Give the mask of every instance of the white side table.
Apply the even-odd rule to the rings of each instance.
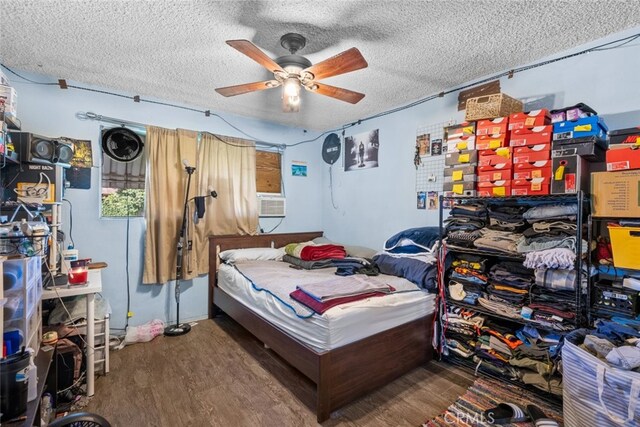
[[[95,294],[102,292],[101,273],[102,269],[91,269],[88,273],[88,284],[83,286],[73,285],[44,290],[42,297],[43,300],[61,298],[82,295],[86,295],[87,323],[87,346],[86,350],[87,384],[87,396],[93,396],[95,383],[95,354],[94,350],[95,344],[95,326],[94,322],[95,314]]]

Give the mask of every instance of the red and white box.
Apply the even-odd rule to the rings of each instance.
[[[534,145],[519,147],[514,147],[513,160],[513,164],[522,163],[527,163],[551,159],[551,144],[540,144],[538,145]]]
[[[508,130],[508,125],[509,117],[501,117],[490,120],[479,120],[476,125],[476,135],[480,136],[485,135],[502,134],[506,134]]]
[[[467,136],[475,135],[476,126],[476,122],[463,122],[463,123],[452,125],[445,128],[445,138],[447,141]]]
[[[501,147],[491,150],[484,150],[478,151],[478,165],[488,165],[493,163],[495,164],[506,161],[510,161],[512,152],[512,149],[509,147]]]
[[[513,130],[546,125],[551,123],[550,115],[548,109],[542,109],[538,110],[534,110],[530,112],[523,112],[511,114],[509,118],[508,130]]]
[[[502,147],[507,147],[509,144],[509,134],[493,134],[491,135],[483,135],[477,137],[475,145],[477,150],[483,150],[496,149]]]
[[[506,169],[502,169],[484,172],[478,173],[477,176],[477,181],[480,182],[503,181],[507,180],[511,180],[512,176],[512,171],[511,167]]]
[[[538,177],[540,178],[524,179],[513,179],[512,184],[511,195],[546,195],[550,194],[550,185],[551,177]]]
[[[541,167],[525,168],[513,169],[513,180],[519,180],[537,178],[551,178],[552,176],[551,160],[543,161],[546,166]],[[526,166],[530,166],[532,163],[523,163],[515,165],[515,167]]]
[[[512,170],[513,164],[511,159],[505,159],[501,157],[499,158],[494,158],[489,162],[487,164],[483,165],[477,167],[478,174],[482,173],[498,171],[508,171]]]
[[[478,182],[477,185],[478,196],[482,197],[486,197],[507,196],[511,195],[511,180],[499,180],[501,181]]]
[[[618,171],[625,170],[640,169],[640,148],[635,144],[617,144],[610,146],[606,153],[606,165],[607,171]]]
[[[517,129],[510,132],[510,146],[514,147],[521,146],[543,144],[552,142],[553,130],[553,125],[548,125],[546,126],[540,126],[531,128]]]

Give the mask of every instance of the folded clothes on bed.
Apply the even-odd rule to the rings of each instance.
[[[317,244],[311,241],[307,242],[289,244],[285,246],[285,251],[288,255],[299,258],[306,261],[314,261],[328,259],[336,259],[345,258],[346,252],[343,246],[332,244]]]
[[[351,296],[335,298],[327,301],[319,301],[299,289],[290,294],[291,298],[307,307],[318,314],[322,314],[331,308],[348,303],[362,300],[373,297],[377,297],[386,295],[386,293],[380,292],[369,292]]]
[[[300,285],[296,288],[301,290],[316,300],[323,302],[336,298],[348,297],[372,292],[389,293],[394,292],[395,288],[373,277],[350,276],[337,279],[339,278],[308,284]]]
[[[435,290],[437,287],[437,267],[435,262],[428,263],[419,258],[409,257],[397,257],[387,254],[378,254],[372,259],[379,269],[381,273],[405,278],[421,288],[428,290]]]

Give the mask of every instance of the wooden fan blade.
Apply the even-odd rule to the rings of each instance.
[[[354,71],[359,69],[366,68],[368,64],[358,49],[354,47],[305,69],[302,73],[308,72],[314,75],[314,80],[319,80],[338,75]]]
[[[280,86],[280,82],[276,80],[267,80],[269,81],[264,81],[244,84],[220,88],[216,88],[215,91],[222,95],[226,97],[234,96],[250,92],[264,90]]]
[[[246,55],[270,71],[274,72],[278,71],[283,72],[285,71],[272,59],[268,56],[259,48],[248,40],[228,40],[226,43],[240,52]]]
[[[355,104],[365,97],[365,94],[333,86],[328,85],[321,83],[313,83],[318,87],[313,92],[330,97],[353,104]]]

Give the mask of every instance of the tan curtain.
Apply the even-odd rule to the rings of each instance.
[[[194,244],[197,254],[197,274],[208,274],[208,237],[212,234],[257,234],[258,224],[256,185],[256,151],[254,142],[238,138],[203,133],[199,144],[197,165],[198,189],[200,195],[208,194],[209,189],[214,189],[218,195],[217,199],[207,198],[205,216],[195,227]]]
[[[145,216],[147,227],[145,239],[145,251],[143,284],[164,283],[175,279],[176,259],[177,250],[176,245],[180,227],[186,188],[187,175],[181,162],[186,159],[190,165],[195,165],[197,156],[197,132],[182,130],[172,130],[148,126],[145,147],[149,167],[146,175],[147,197]],[[184,278],[193,277],[194,274],[189,275],[190,266],[195,264],[195,256],[184,249],[185,258],[183,262]],[[197,193],[197,176],[193,176],[190,197]]]

